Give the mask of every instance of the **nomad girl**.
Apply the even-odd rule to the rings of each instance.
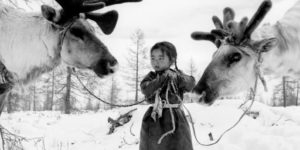
[[[177,54],[175,46],[168,42],[158,42],[151,49],[151,64],[155,72],[151,72],[141,81],[141,88],[142,92],[146,97],[149,103],[154,105],[148,109],[144,116],[141,129],[140,138],[140,150],[191,150],[193,149],[192,145],[191,134],[188,122],[181,107],[183,97],[183,93],[192,90],[195,84],[194,78],[185,74],[178,70],[176,61],[177,59]],[[169,68],[175,63],[175,70]]]

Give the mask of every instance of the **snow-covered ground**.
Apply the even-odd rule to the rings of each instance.
[[[44,141],[33,140],[23,141],[24,150],[38,150],[43,149],[44,144],[46,150],[115,150],[119,149],[126,150],[137,150],[139,141],[139,132],[143,115],[149,106],[137,106],[135,107],[114,109],[106,111],[81,113],[81,114],[64,115],[59,112],[20,112],[12,114],[1,114],[0,122],[5,128],[12,132],[30,139],[30,138],[43,137]],[[300,149],[300,107],[276,108],[271,107],[256,102],[250,111],[259,112],[259,116],[255,119],[250,116],[245,116],[241,122],[232,130],[223,137],[220,142],[213,146],[207,147],[199,146],[193,136],[194,150],[287,150],[296,150]],[[195,124],[196,131],[198,139],[203,143],[211,143],[207,134],[211,132],[215,140],[220,134],[235,123],[243,112],[239,107],[243,101],[231,101],[227,100],[217,102],[212,107],[203,106],[196,104],[186,104],[187,108],[191,111]],[[115,134],[107,135],[109,128],[108,117],[116,118],[121,114],[137,107],[133,114],[131,121],[124,126],[116,129]]]

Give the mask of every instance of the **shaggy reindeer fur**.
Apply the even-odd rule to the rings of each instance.
[[[209,64],[197,85],[195,86],[194,91],[199,94],[205,93],[200,100],[211,105],[219,96],[231,95],[241,91],[246,90],[253,86],[257,70],[257,64],[264,74],[277,76],[288,75],[300,78],[300,28],[299,24],[300,16],[300,0],[287,12],[283,18],[278,21],[275,25],[265,26],[254,34],[250,36],[258,24],[270,8],[271,1],[265,0],[250,22],[248,23],[246,29],[244,26],[248,19],[243,19],[240,23],[233,21],[234,16],[234,12],[228,8],[224,10],[224,24],[222,24],[220,20],[215,18],[213,20],[217,29],[209,33],[195,32],[192,34],[192,38],[199,40],[208,40],[214,42],[219,49],[214,54],[211,63]],[[261,64],[257,63],[258,59],[259,53],[261,53],[262,60]]]

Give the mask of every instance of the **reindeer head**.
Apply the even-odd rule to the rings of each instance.
[[[195,32],[191,35],[194,40],[208,40],[214,43],[219,48],[213,55],[213,59],[207,67],[200,80],[195,87],[194,90],[197,94],[203,94],[199,101],[207,104],[211,104],[220,96],[230,95],[248,89],[254,84],[256,73],[255,66],[259,58],[260,53],[267,52],[277,45],[277,40],[276,38],[265,39],[258,41],[251,39],[251,34],[259,24],[270,9],[272,4],[270,0],[265,0],[261,5],[250,21],[245,17],[239,22],[234,21],[234,11],[230,8],[225,8],[223,12],[224,15],[223,24],[218,17],[214,16],[212,19],[216,28],[210,32]]]
[[[58,43],[57,49],[59,49],[61,58],[66,64],[79,68],[87,68],[91,69],[100,77],[107,75],[114,72],[117,65],[117,61],[110,53],[105,45],[96,37],[94,29],[91,25],[87,20],[88,19],[95,21],[103,32],[105,34],[111,34],[114,29],[118,19],[118,13],[115,11],[109,11],[105,13],[92,13],[92,11],[111,5],[116,4],[127,2],[137,2],[142,0],[55,0],[59,3],[63,9],[57,10],[47,5],[43,5],[41,8],[42,10],[42,14],[46,19],[52,23],[52,27],[60,33],[60,38],[58,39]]]

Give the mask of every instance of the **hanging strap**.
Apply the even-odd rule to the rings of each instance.
[[[163,134],[158,141],[158,144],[161,144],[162,140],[167,136],[174,133],[176,129],[175,123],[175,119],[173,109],[169,107],[170,114],[172,123],[172,129]],[[170,83],[167,85],[166,96],[166,104],[169,104],[168,95],[168,93],[170,89]],[[169,81],[171,82],[173,81]]]
[[[162,101],[159,95],[161,90],[162,89],[160,89],[156,91],[155,99],[155,103],[153,105],[153,109],[151,115],[151,116],[154,121],[155,123],[158,116],[159,119],[160,118],[162,117],[162,113],[163,107]]]

